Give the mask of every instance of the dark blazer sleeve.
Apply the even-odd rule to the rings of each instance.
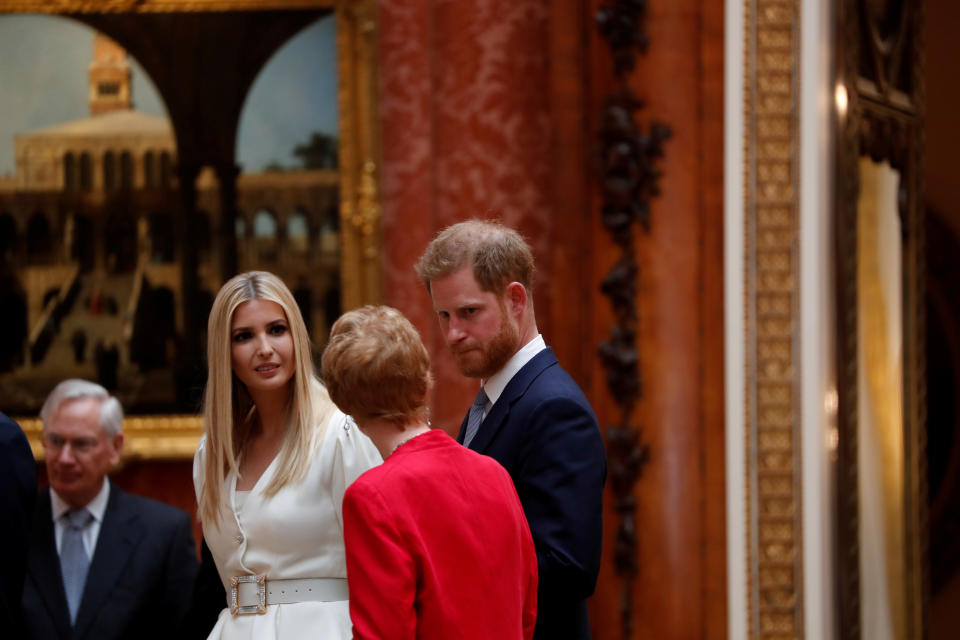
[[[23,589],[30,530],[37,489],[37,478],[36,463],[26,438],[19,425],[0,412],[0,512],[5,520],[0,529],[0,549],[4,549],[4,559],[0,566],[0,629],[13,629],[20,633],[20,606]]]
[[[602,497],[606,471],[604,446],[593,411],[576,397],[556,393],[542,394],[533,393],[525,397],[517,428],[523,430],[527,436],[522,442],[514,480],[530,526],[538,555],[540,603],[545,604],[559,599],[574,600],[587,598],[593,593],[600,567],[602,530]]]
[[[178,510],[173,528],[165,564],[165,578],[162,590],[165,602],[170,606],[168,610],[175,619],[174,630],[182,625],[190,609],[193,592],[199,566],[197,561],[196,548],[190,517],[184,512]]]
[[[603,488],[606,477],[606,459],[603,439],[593,410],[579,387],[559,365],[552,351],[548,347],[535,356],[514,375],[490,410],[469,448],[494,458],[504,466],[511,476],[528,522],[536,549],[539,577],[535,640],[566,638],[581,640],[590,639],[590,632],[586,600],[594,591],[601,561]]]
[[[226,592],[218,572],[211,552],[204,539],[201,539],[201,561],[193,589],[193,595],[180,637],[184,640],[203,640],[207,638],[210,631],[215,625],[220,613],[226,606]]]
[[[22,609],[24,632],[22,637],[31,640],[52,640],[69,637],[71,631],[69,617],[54,537],[54,528],[51,516],[51,504],[50,491],[45,488],[38,493],[32,523],[30,545],[27,557],[27,571],[23,590]]]
[[[603,488],[606,477],[606,459],[603,439],[594,413],[583,393],[573,380],[559,365],[549,347],[534,357],[512,378],[486,417],[471,447],[498,460],[510,473],[528,521],[536,549],[539,578],[535,640],[562,638],[590,639],[587,599],[594,591],[601,561]]]

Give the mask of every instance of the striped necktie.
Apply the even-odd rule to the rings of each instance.
[[[482,386],[476,396],[469,412],[466,432],[464,439],[464,445],[468,446],[474,438],[483,419],[484,408],[488,400],[488,398]]]

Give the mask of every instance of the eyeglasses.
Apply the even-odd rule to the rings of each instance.
[[[66,439],[59,435],[54,433],[45,433],[43,439],[44,447],[53,453],[57,453],[61,451],[65,445],[69,444],[72,451],[79,456],[85,456],[91,454],[97,447],[100,443],[99,439],[80,437],[81,438]]]

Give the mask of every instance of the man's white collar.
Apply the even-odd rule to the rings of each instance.
[[[538,333],[535,337],[515,353],[502,369],[483,382],[482,386],[488,398],[488,407],[493,405],[500,396],[511,379],[535,356],[541,351],[547,348],[542,335]]]
[[[103,484],[99,492],[85,507],[93,516],[97,522],[102,522],[109,497],[110,491],[110,483],[108,478],[104,477]],[[54,521],[58,520],[65,513],[72,508],[69,504],[60,497],[52,487],[50,489],[52,514]]]

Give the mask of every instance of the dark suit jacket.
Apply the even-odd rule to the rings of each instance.
[[[559,365],[551,349],[547,348],[536,355],[511,379],[483,422],[469,448],[499,460],[512,477],[531,530],[538,557],[539,579],[536,640],[590,639],[586,600],[594,591],[601,561],[602,515],[602,496],[606,473],[606,461],[604,445],[594,412],[579,387]],[[465,418],[458,439],[462,443],[466,427]]]
[[[29,542],[30,525],[36,494],[37,474],[36,463],[27,440],[21,428],[4,414],[0,412],[0,511],[3,515],[3,523],[0,527],[0,549],[3,549],[4,558],[0,565],[0,629],[13,630],[11,637],[19,637],[20,605],[26,566],[26,553]]]
[[[201,560],[190,605],[182,629],[182,633],[178,635],[178,640],[206,640],[215,624],[227,600],[225,589],[218,572],[211,552],[204,539],[201,537]]]
[[[197,570],[196,552],[189,516],[181,510],[150,499],[126,493],[111,484],[109,498],[89,570],[75,626],[71,627],[55,541],[49,489],[41,491],[36,507],[23,601],[27,637],[43,640],[171,639],[176,637],[188,607]]]

